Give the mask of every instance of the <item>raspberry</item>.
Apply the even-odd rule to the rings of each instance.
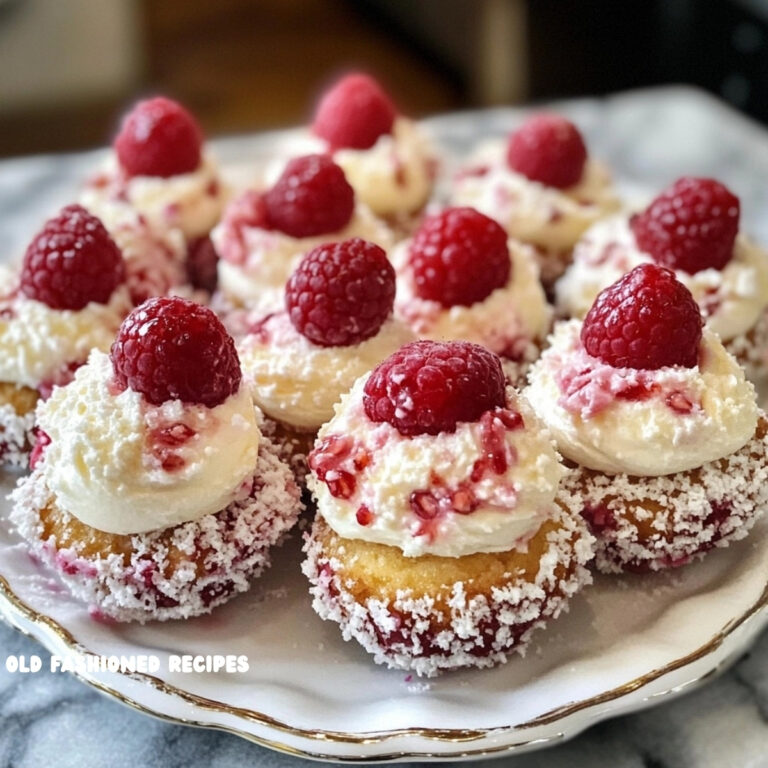
[[[552,187],[565,188],[575,185],[582,176],[587,157],[587,152],[582,136],[574,124],[559,115],[549,114],[539,114],[528,119],[523,125],[510,135],[507,150],[507,162],[510,168],[532,180]]]
[[[631,224],[638,246],[651,255],[656,262],[671,269],[676,269],[692,274],[708,268],[722,269],[731,258],[739,226],[740,202],[726,187],[713,179],[684,177],[662,192],[646,210],[632,218]]]
[[[677,365],[694,368],[698,360],[698,350],[702,335],[702,320],[700,310],[689,290],[676,279],[674,273],[667,269],[653,264],[642,264],[601,292],[585,318],[581,332],[581,340],[589,354],[616,368],[653,369]]]
[[[392,311],[395,293],[395,274],[384,250],[377,245],[357,238],[341,242],[324,244],[306,254],[286,285],[286,307],[292,323],[297,331],[319,346],[351,346],[375,335]]]
[[[313,125],[314,133],[328,142],[332,151],[339,148],[367,149],[373,146],[381,135],[391,133],[396,114],[396,109],[388,96],[374,79],[367,75],[358,73],[347,75],[337,82],[322,98],[318,106]]]
[[[410,246],[409,257],[417,293],[422,299],[437,301],[445,307],[458,305],[469,306],[486,298],[496,289],[507,284],[511,273],[511,264],[506,232],[497,222],[471,208],[449,208],[438,214],[427,218],[415,235]]]
[[[486,348],[470,342],[436,342],[423,340],[406,344],[376,367],[365,384],[363,401],[366,413],[373,422],[388,422],[405,436],[455,431],[458,422],[475,422],[484,412],[505,405],[505,380],[499,358]]]
[[[341,168],[326,155],[309,155],[291,160],[274,186],[264,194],[264,200],[268,222],[273,227],[293,237],[309,237],[337,232],[348,224],[354,211],[354,193]]]
[[[218,255],[209,236],[205,235],[194,240],[189,244],[186,265],[187,276],[190,283],[194,288],[203,290],[213,293],[217,286],[218,276],[217,272],[218,260]]]
[[[177,297],[158,297],[148,301],[133,311],[122,324],[110,353],[117,385],[122,389],[129,388],[144,395],[147,401],[155,405],[176,399],[213,408],[239,389],[241,370],[233,340],[212,310],[194,302]]]
[[[201,160],[202,133],[195,119],[186,109],[176,102],[162,96],[137,103],[124,119],[120,130],[114,141],[114,146],[120,166],[129,177],[141,175],[145,176],[168,177],[194,171],[200,166]]]
[[[20,285],[25,297],[39,301],[54,309],[63,310],[81,310],[90,302],[107,304],[114,290],[124,281],[125,269],[121,252],[99,219],[79,205],[70,205],[61,210],[58,216],[48,220],[27,248],[22,267]]]

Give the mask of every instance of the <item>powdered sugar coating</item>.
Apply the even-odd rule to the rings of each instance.
[[[179,229],[188,242],[209,233],[220,217],[226,194],[215,161],[211,155],[204,156],[199,168],[191,172],[168,177],[136,176],[126,178],[118,166],[116,158],[112,152],[101,170],[88,181],[80,196],[80,203],[97,216],[109,215],[108,208],[115,200],[127,203],[144,216],[156,231]]]
[[[4,402],[0,407],[0,466],[4,465],[16,468],[26,469],[28,464],[29,456],[34,440],[35,413],[32,411],[24,415],[19,415],[13,406]]]
[[[692,368],[673,366],[652,370],[616,368],[588,355],[580,339],[581,321],[573,320],[556,324],[549,346],[531,369],[525,395],[552,433],[563,456],[583,466],[611,474],[661,475],[688,470],[741,449],[754,432],[758,417],[754,388],[746,379],[743,371],[712,332],[705,328],[699,352],[699,365]]]
[[[375,243],[387,250],[392,246],[392,235],[387,225],[375,217],[366,205],[358,203],[349,223],[341,231],[313,237],[296,238],[279,231],[244,224],[237,210],[237,199],[227,210],[222,220],[211,233],[211,238],[219,256],[218,275],[220,291],[232,300],[264,314],[284,308],[284,291],[286,283],[304,255],[321,244],[358,237]]]
[[[624,571],[654,571],[683,565],[701,556],[714,547],[725,547],[732,541],[743,539],[768,506],[768,422],[763,414],[760,425],[754,437],[740,450],[723,459],[705,464],[697,470],[659,477],[609,476],[582,468],[573,469],[563,480],[558,499],[571,513],[584,515],[597,538],[596,563],[599,570],[606,573],[618,573]]]
[[[443,671],[472,667],[486,668],[505,662],[511,652],[524,653],[533,633],[567,609],[569,599],[592,580],[586,566],[592,558],[594,540],[579,517],[567,515],[558,507],[553,514],[558,526],[547,534],[546,545],[535,577],[532,581],[511,573],[489,592],[468,596],[472,587],[460,581],[446,585],[442,595],[417,594],[410,590],[398,590],[393,599],[368,598],[365,604],[357,601],[345,576],[348,565],[324,551],[321,538],[322,524],[317,521],[305,541],[306,558],[301,568],[309,580],[314,609],[322,619],[339,623],[344,640],[355,640],[373,656],[374,662],[394,669],[411,670],[420,676],[433,677]],[[445,598],[451,615],[435,607],[438,598]]]
[[[700,307],[709,327],[725,342],[746,333],[753,327],[768,305],[768,255],[743,234],[738,234],[731,259],[721,271],[713,268],[703,270],[691,275],[681,270],[675,270],[676,278],[689,289]],[[561,315],[581,318],[585,316],[600,291],[607,287],[638,265],[655,262],[651,256],[640,249],[626,216],[616,216],[596,224],[586,232],[573,251],[573,263],[556,286],[556,301],[558,310]]]
[[[451,205],[469,205],[497,220],[507,231],[510,236],[554,251],[570,250],[588,227],[601,218],[617,210],[620,204],[607,169],[595,159],[588,159],[581,180],[574,186],[564,189],[546,186],[511,170],[506,162],[506,141],[489,141],[480,146],[467,164],[454,178],[451,196]]]
[[[44,459],[31,475],[20,480],[12,495],[11,522],[29,545],[31,552],[56,571],[73,595],[104,615],[120,622],[181,619],[207,613],[250,587],[251,581],[270,565],[270,548],[279,543],[297,521],[303,507],[299,490],[288,468],[277,456],[274,446],[265,438],[260,445],[258,462],[253,477],[253,490],[247,498],[232,503],[226,509],[172,529],[169,544],[162,537],[167,532],[159,531],[131,536],[131,552],[125,557],[114,552],[107,557],[83,555],[77,545],[60,549],[54,537],[42,541],[41,509],[56,502],[44,481]],[[172,562],[168,558],[168,544],[182,556]]]
[[[423,299],[417,295],[414,277],[409,264],[410,239],[394,247],[391,257],[397,276],[397,290],[395,302],[395,316],[408,325],[419,338],[438,340],[463,340],[482,344],[501,356],[520,361],[530,354],[530,346],[538,347],[544,339],[551,325],[552,313],[540,284],[534,251],[526,245],[510,240],[508,244],[512,266],[510,279],[506,285],[496,289],[483,300],[468,306],[458,305],[447,308],[435,301]]]

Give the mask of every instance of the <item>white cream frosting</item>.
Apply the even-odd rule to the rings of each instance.
[[[354,189],[358,198],[369,206],[377,215],[390,217],[418,212],[426,203],[433,188],[435,159],[429,141],[418,124],[409,118],[400,116],[395,119],[391,133],[381,135],[372,147],[365,149],[342,148],[333,153],[333,160],[343,169],[347,179]]]
[[[361,377],[337,407],[335,417],[320,430],[316,447],[336,435],[349,446],[350,460],[341,466],[356,472],[355,492],[347,499],[334,497],[315,473],[308,479],[321,515],[339,536],[398,547],[407,556],[435,555],[447,557],[459,557],[480,552],[506,551],[525,545],[551,515],[557,489],[564,471],[549,437],[525,401],[509,387],[506,406],[522,415],[523,425],[510,429],[495,417],[492,428],[498,431],[509,465],[500,475],[488,469],[472,480],[475,463],[487,456],[480,423],[458,423],[455,432],[405,437],[387,423],[375,424],[367,418],[361,401],[366,377]],[[412,510],[411,495],[426,490],[434,494],[442,511],[427,523]],[[450,498],[443,495],[454,490],[473,497],[477,506],[468,515],[453,511]],[[372,513],[366,525],[358,523],[357,513],[363,504]]]
[[[41,302],[27,298],[15,289],[19,279],[10,270],[0,277],[0,381],[36,388],[59,381],[70,365],[84,363],[92,349],[108,350],[123,320],[132,307],[128,289],[123,284],[115,290],[107,304],[91,302],[79,310],[55,310]]]
[[[181,230],[173,228],[158,229],[142,214],[126,202],[118,200],[104,200],[99,203],[97,215],[122,252],[126,267],[126,280],[133,296],[141,301],[151,296],[163,295],[188,281],[184,264],[186,253],[185,240]]]
[[[38,407],[38,424],[52,439],[45,452],[44,476],[60,507],[93,528],[115,534],[133,534],[163,529],[198,519],[221,510],[243,493],[256,465],[260,436],[256,413],[246,385],[215,408],[170,401],[156,407],[147,403],[142,395],[131,390],[115,393],[110,357],[96,350],[68,386],[55,389],[51,397]],[[188,440],[169,446],[157,437],[159,430],[190,430]],[[164,457],[178,464],[175,469],[163,468]]]
[[[737,451],[752,437],[756,429],[758,413],[753,385],[746,381],[744,371],[727,352],[716,335],[704,329],[698,365],[692,368],[677,366],[652,370],[616,369],[588,355],[580,341],[581,321],[571,320],[557,325],[550,339],[551,345],[532,368],[524,394],[552,433],[562,455],[582,466],[611,474],[658,476],[689,470]]]
[[[383,360],[403,345],[416,339],[405,325],[393,319],[386,321],[376,335],[356,345],[343,347],[325,347],[314,344],[296,330],[284,310],[263,320],[260,332],[247,335],[237,346],[245,379],[250,386],[255,403],[271,418],[301,430],[314,431],[333,417],[335,405],[359,377],[370,371]]]
[[[675,270],[676,278],[689,289],[700,306],[709,326],[723,341],[728,341],[751,330],[768,305],[768,254],[740,233],[736,240],[732,257],[722,270],[706,269],[692,275],[680,270]],[[587,231],[574,250],[572,264],[556,286],[557,307],[562,314],[582,318],[588,312],[599,292],[615,282],[638,265],[653,262],[652,257],[638,247],[627,216],[616,216],[597,223]]]
[[[226,296],[240,304],[265,312],[277,311],[284,306],[284,290],[286,283],[304,255],[317,246],[330,242],[336,242],[356,237],[373,242],[388,250],[392,244],[392,231],[363,204],[358,203],[349,223],[341,231],[313,237],[297,238],[275,230],[244,226],[225,218],[211,233],[213,244],[220,257],[218,265],[219,288]]]
[[[219,175],[217,165],[211,156],[205,155],[199,168],[191,172],[168,177],[136,176],[126,179],[121,174],[113,153],[108,159],[102,171],[93,178],[82,191],[79,202],[100,218],[109,216],[109,211],[104,209],[105,204],[117,200],[126,202],[142,214],[156,230],[179,229],[188,241],[207,234],[219,220],[225,198],[225,190]]]
[[[505,160],[506,142],[492,141],[481,147],[465,169],[454,180],[450,204],[471,206],[498,221],[507,231],[510,236],[549,250],[562,251],[572,248],[584,231],[596,221],[617,210],[621,204],[612,183],[610,174],[604,165],[593,159],[587,159],[581,180],[574,186],[564,189],[543,185],[511,170]]]
[[[396,316],[409,325],[419,338],[438,340],[464,340],[482,344],[496,353],[513,357],[515,350],[521,349],[525,341],[543,341],[551,326],[552,312],[540,283],[535,254],[529,246],[510,240],[508,244],[512,264],[511,278],[506,285],[495,290],[485,299],[468,306],[443,307],[440,303],[418,297],[412,273],[409,267],[409,252],[411,240],[396,245],[391,256],[398,280],[395,307]]]

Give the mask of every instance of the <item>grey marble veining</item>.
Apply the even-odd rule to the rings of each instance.
[[[24,676],[8,674],[3,663],[10,654],[47,654],[37,643],[0,624],[0,768],[88,768],[92,766],[140,766],[144,768],[264,766],[299,766],[300,760],[274,753],[230,735],[169,724],[146,716],[107,699],[67,675],[45,673]],[[564,108],[582,125],[593,151],[611,163],[627,186],[659,187],[684,173],[715,176],[727,182],[741,197],[746,229],[768,244],[768,138],[766,130],[738,117],[703,95],[683,88],[625,94],[605,100],[589,100],[567,103]],[[704,687],[649,710],[601,724],[572,741],[544,751],[493,761],[495,765],[523,768],[759,768],[768,767],[768,634],[763,635],[749,653],[728,672]],[[18,254],[43,217],[71,199],[76,185],[98,158],[92,154],[21,159],[0,163],[0,255]],[[487,117],[466,115],[464,145],[468,145],[480,125],[501,133],[509,123],[509,113],[499,112]],[[231,161],[247,150],[248,139],[230,139],[217,146],[222,159]],[[433,127],[439,134],[442,121],[436,120]]]

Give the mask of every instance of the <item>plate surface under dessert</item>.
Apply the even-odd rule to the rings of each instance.
[[[596,584],[573,601],[571,611],[535,637],[526,658],[515,657],[497,669],[450,674],[428,681],[374,666],[360,647],[342,641],[335,626],[323,624],[311,610],[305,578],[299,573],[299,533],[275,554],[275,567],[247,594],[202,619],[164,624],[118,625],[98,621],[29,556],[5,522],[8,501],[0,501],[0,616],[40,641],[54,654],[159,655],[161,669],[152,676],[90,671],[79,675],[105,693],[149,713],[180,722],[226,730],[285,752],[323,759],[363,761],[460,758],[537,748],[569,737],[600,720],[644,707],[706,679],[742,652],[768,622],[768,520],[763,520],[747,539],[682,570],[649,576],[597,577]],[[663,135],[665,156],[677,145],[684,162],[687,134],[676,129],[690,120],[699,125],[715,124],[738,145],[746,131],[755,142],[755,128],[707,98],[684,90],[668,90],[633,98],[634,117],[619,97],[598,108],[581,104],[566,106],[585,130],[598,155],[610,140],[609,121],[648,120],[649,142]],[[481,137],[503,132],[518,116],[513,110],[444,117],[430,122],[436,136],[447,148],[461,151]],[[248,656],[248,673],[188,674],[167,672],[170,654]],[[231,140],[220,144],[221,158],[253,161],[252,175],[275,141],[290,140],[286,135]],[[755,160],[754,174],[768,173],[768,142],[761,136],[763,153]],[[16,477],[0,473],[0,492],[4,498]],[[630,151],[623,170],[635,171]],[[93,157],[77,168],[80,178]],[[238,177],[248,178],[240,163]],[[39,219],[51,208],[47,201]]]

